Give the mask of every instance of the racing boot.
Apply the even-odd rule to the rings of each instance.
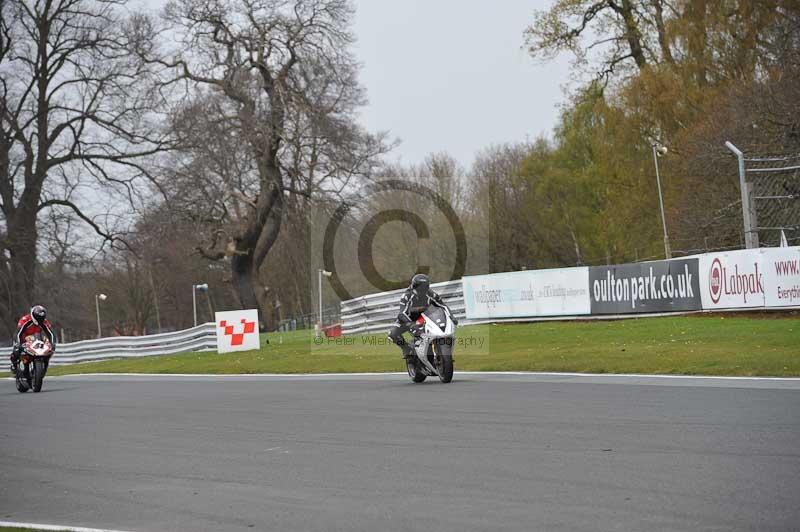
[[[410,345],[406,344],[405,344],[401,346],[403,353],[403,357],[405,360],[409,360],[413,359],[415,355],[414,350]]]
[[[15,350],[10,356],[10,369],[12,376],[16,377],[18,369],[19,357]]]

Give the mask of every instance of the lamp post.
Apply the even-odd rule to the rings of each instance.
[[[97,322],[98,336],[96,337],[100,338],[102,337],[101,326],[99,306],[99,301],[104,301],[108,298],[106,294],[100,293],[102,294],[95,294],[96,310]]]
[[[196,296],[196,292],[199,290],[204,292],[208,291],[208,286],[207,282],[202,284],[193,284],[192,287],[193,312],[193,321],[195,328],[197,325],[197,313]]]
[[[671,259],[672,257],[668,235],[665,218],[664,207],[660,179],[658,161],[658,157],[666,154],[668,149],[664,146],[653,143],[652,148],[656,174],[659,200],[662,225],[664,236],[665,259]]]
[[[151,263],[149,270],[148,269],[150,287],[151,287],[152,294],[156,317],[156,323],[159,334],[161,332],[162,328],[160,317],[160,313],[157,293],[153,277],[152,265]]]
[[[318,269],[318,286],[319,308],[319,312],[318,327],[317,334],[322,335],[323,314],[322,297],[322,279],[323,275],[327,277],[331,277],[333,273],[322,269]]]

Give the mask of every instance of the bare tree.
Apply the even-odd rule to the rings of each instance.
[[[534,20],[524,33],[532,56],[548,59],[562,52],[570,52],[581,72],[594,63],[598,79],[604,82],[636,75],[650,66],[665,65],[670,69],[688,73],[697,87],[717,84],[732,79],[749,79],[772,68],[781,68],[788,58],[773,55],[775,46],[783,49],[786,40],[795,40],[798,11],[797,2],[772,0],[730,2],[723,0],[672,1],[668,0],[555,0],[547,10],[537,10]]]
[[[398,287],[406,286],[415,273],[426,273],[438,282],[452,272],[455,256],[455,244],[451,229],[437,202],[436,195],[458,213],[463,194],[461,179],[466,174],[456,160],[446,152],[428,154],[420,164],[403,165],[398,163],[385,165],[378,174],[381,180],[407,182],[411,190],[390,186],[388,190],[369,190],[350,212],[350,231],[343,231],[342,244],[358,249],[360,240],[367,234],[372,234],[371,249],[367,250],[380,275]],[[360,264],[353,263],[348,269],[360,270]],[[363,290],[375,290],[378,286],[366,285]],[[348,236],[353,242],[344,243]]]
[[[600,67],[597,77],[606,80],[618,70],[624,69],[631,62],[639,71],[654,61],[656,47],[650,44],[644,27],[654,21],[659,31],[659,40],[664,56],[672,57],[667,38],[664,34],[663,0],[653,0],[647,3],[641,0],[557,0],[549,9],[537,11],[534,22],[525,32],[527,43],[532,55],[549,59],[561,52],[568,51],[575,57],[577,66],[586,66],[588,56],[592,53],[601,54]]]
[[[167,146],[153,118],[153,94],[142,89],[147,76],[141,65],[132,61],[120,7],[124,2],[115,0],[7,0],[0,3],[0,206],[3,224],[0,236],[0,292],[0,316],[5,324],[29,304],[34,293],[39,227],[36,220],[43,211],[54,207],[69,210],[103,239],[113,243],[118,237],[110,226],[115,220],[97,218],[97,209],[86,210],[87,202],[114,191],[123,192],[128,199],[134,199],[137,181],[150,176],[141,162]]]
[[[185,129],[196,133],[189,155],[179,170],[187,184],[196,181],[216,195],[206,223],[215,224],[210,239],[199,251],[210,260],[229,259],[233,286],[244,308],[261,308],[263,318],[269,315],[259,271],[278,238],[287,209],[300,212],[308,205],[298,198],[313,198],[315,194],[341,191],[352,178],[370,174],[377,156],[386,150],[381,138],[366,134],[356,125],[355,110],[365,101],[357,80],[358,67],[349,49],[353,41],[349,28],[353,10],[347,0],[219,0],[215,1],[183,0],[169,3],[163,16],[171,36],[177,36],[178,48],[141,49],[145,61],[171,69],[173,76],[164,86],[187,86],[187,109],[182,118]],[[214,129],[213,139],[201,131]],[[225,141],[217,132],[225,132]]]
[[[531,145],[526,143],[516,143],[490,146],[480,151],[476,156],[471,172],[471,193],[473,197],[473,214],[481,221],[474,230],[483,233],[489,245],[489,271],[516,270],[530,264],[531,258],[527,255],[525,247],[534,229],[532,219],[535,213],[526,212],[521,203],[528,186],[527,181],[520,178],[522,165],[533,149]]]

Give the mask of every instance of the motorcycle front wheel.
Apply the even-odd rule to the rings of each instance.
[[[42,390],[43,380],[46,372],[47,366],[46,361],[43,359],[36,358],[33,363],[33,372],[32,379],[33,381],[32,386],[34,393],[38,393]]]
[[[452,344],[444,341],[433,343],[435,356],[436,368],[441,382],[448,383],[452,381],[454,368],[453,369]]]

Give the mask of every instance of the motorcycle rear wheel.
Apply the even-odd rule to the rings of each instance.
[[[410,360],[407,360],[407,370],[409,375],[411,379],[414,383],[420,383],[424,381],[428,376],[421,370],[420,363],[416,357]]]
[[[25,366],[21,362],[17,369],[15,380],[16,387],[19,393],[25,393],[31,388],[31,384],[30,379],[26,378],[26,374],[30,373],[25,371]]]
[[[17,377],[16,380],[16,387],[19,393],[26,393],[29,389],[29,388],[27,384],[23,378]]]

